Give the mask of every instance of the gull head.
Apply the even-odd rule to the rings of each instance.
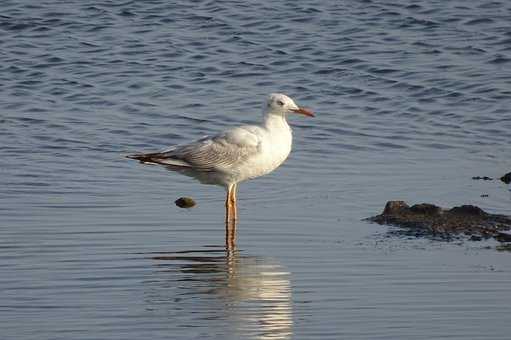
[[[267,101],[265,110],[268,114],[272,114],[284,116],[288,113],[294,113],[301,114],[306,116],[315,117],[312,111],[308,109],[297,106],[293,100],[287,96],[283,94],[278,93],[274,93],[269,96]]]

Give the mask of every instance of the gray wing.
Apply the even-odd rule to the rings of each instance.
[[[133,155],[128,157],[136,159],[144,163],[149,163],[191,168],[201,171],[226,171],[243,163],[260,152],[261,144],[260,134],[252,127],[239,127],[227,131],[214,137],[206,137],[189,144],[179,145],[163,151],[155,153]]]

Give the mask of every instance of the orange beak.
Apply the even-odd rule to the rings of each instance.
[[[313,112],[311,110],[304,108],[300,108],[296,109],[290,110],[296,113],[311,117],[313,117],[315,116]]]

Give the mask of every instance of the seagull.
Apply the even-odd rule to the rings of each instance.
[[[292,131],[287,122],[287,114],[294,113],[314,117],[314,113],[308,109],[297,106],[293,100],[284,94],[274,93],[268,97],[264,106],[264,113],[263,122],[256,124],[233,127],[213,136],[207,136],[193,142],[174,146],[158,152],[133,154],[126,157],[140,161],[144,164],[154,164],[164,166],[168,169],[194,178],[202,183],[223,186],[227,192],[225,204],[226,244],[229,248],[234,246],[236,223],[238,219],[237,210],[237,186],[241,182],[268,174],[280,166],[287,159],[292,147]]]

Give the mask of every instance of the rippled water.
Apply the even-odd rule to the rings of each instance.
[[[170,2],[158,0],[98,3],[91,1],[3,1],[0,16],[0,141],[2,157],[0,183],[0,338],[7,339],[193,339],[198,338],[325,339],[508,339],[511,319],[511,254],[496,251],[494,242],[449,242],[389,236],[390,229],[361,220],[380,211],[387,200],[400,199],[413,203],[430,202],[445,206],[474,203],[491,212],[511,214],[509,190],[499,181],[472,181],[471,176],[498,177],[511,170],[511,3],[504,1],[224,1]],[[317,118],[292,117],[296,145],[290,159],[274,174],[240,185],[239,250],[227,253],[223,248],[223,189],[201,185],[188,178],[123,159],[132,151],[161,149],[242,122],[258,121],[264,96],[276,91],[290,94],[299,104],[315,109]],[[172,201],[185,194],[198,200],[197,209],[179,210]]]

